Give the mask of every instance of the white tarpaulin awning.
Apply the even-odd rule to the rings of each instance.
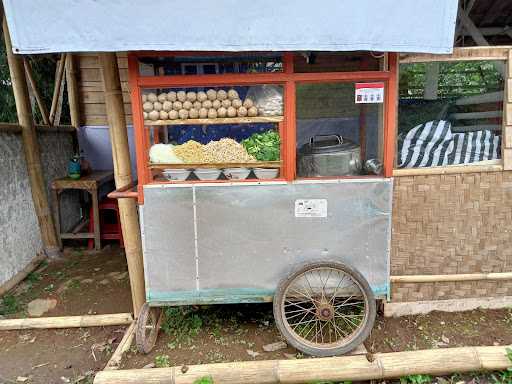
[[[261,0],[250,1],[230,0],[195,0],[191,1],[163,0],[144,1],[140,0],[3,0],[14,51],[18,53],[161,50],[184,51],[291,51],[306,50],[346,51],[361,50],[410,52],[447,53],[452,51],[454,30],[457,12],[457,0]]]

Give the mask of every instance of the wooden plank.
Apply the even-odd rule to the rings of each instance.
[[[149,166],[152,169],[182,169],[205,168],[236,168],[240,167],[253,168],[277,168],[281,167],[282,163],[281,161],[267,161],[265,162],[259,161],[255,162],[245,163],[192,163],[170,164],[166,164],[150,163]]]
[[[101,78],[101,73],[100,69],[96,68],[88,69],[90,68],[81,68],[80,71],[80,76],[83,81],[93,81],[100,82],[102,77]],[[122,82],[128,80],[128,73],[127,69],[120,69],[119,72],[120,77]]]
[[[149,120],[145,120],[144,124],[149,126],[166,125],[207,125],[230,124],[262,123],[278,123],[283,121],[283,116],[260,116],[258,117],[241,117],[227,118],[205,119],[197,119],[175,120],[159,120],[153,121]]]
[[[85,90],[82,88],[79,93],[82,101],[85,104],[104,104],[105,102],[105,96],[103,91],[95,91]],[[129,92],[123,92],[123,99],[124,103],[130,103],[131,101]]]
[[[498,297],[472,298],[440,300],[413,302],[384,302],[384,317],[396,317],[427,314],[434,311],[449,312],[461,312],[479,309],[500,309],[512,307],[512,296],[502,296]]]
[[[498,160],[491,160],[479,162],[475,164],[463,165],[454,165],[438,167],[418,168],[411,168],[397,169],[393,170],[393,177],[410,176],[432,175],[453,174],[471,173],[492,172],[499,172],[504,170],[501,160],[497,159]]]
[[[85,116],[83,119],[83,123],[84,125],[93,126],[104,126],[108,125],[107,115],[88,115],[90,116]],[[131,115],[125,115],[126,120],[127,124],[132,124],[133,120]]]
[[[507,97],[506,99],[508,103],[512,103],[512,78],[508,78],[506,82],[506,86],[508,91],[507,93]],[[510,72],[511,77],[512,76],[512,72]]]
[[[512,148],[512,126],[505,126],[502,133],[504,142],[504,147],[507,148]]]
[[[466,105],[478,104],[491,103],[503,101],[504,97],[504,91],[498,91],[496,92],[492,92],[484,94],[464,97],[456,100],[455,105],[461,106]]]
[[[449,116],[449,119],[462,120],[477,119],[500,118],[503,116],[503,111],[497,110],[499,111],[490,111],[478,112],[458,113],[454,113]]]
[[[81,55],[79,61],[79,68],[84,69],[92,69],[99,68],[99,64],[98,57],[97,55]],[[120,69],[127,69],[128,67],[128,61],[127,56],[121,57],[118,56],[118,65]]]
[[[496,47],[472,47],[454,48],[453,53],[451,54],[400,54],[400,63],[432,62],[438,61],[442,62],[449,61],[465,61],[472,60],[470,61],[501,60],[507,60],[510,47],[506,46],[500,46]]]
[[[503,130],[502,129],[502,125],[496,124],[480,124],[478,125],[457,126],[453,126],[452,125],[451,130],[453,133],[472,132],[484,130],[499,131]]]
[[[82,106],[82,110],[85,115],[107,116],[106,104],[102,103],[98,103],[96,104],[83,104]],[[125,103],[124,105],[124,109],[125,115],[131,115],[132,112],[130,103]]]
[[[505,122],[507,126],[508,126],[512,125],[512,103],[507,103],[505,109]]]
[[[60,238],[63,239],[93,239],[95,238],[95,234],[93,233],[60,233]]]
[[[507,171],[510,170],[512,170],[512,148],[502,148],[503,164],[503,169]]]
[[[82,81],[84,82],[80,82],[79,87],[80,91],[84,93],[89,92],[103,92],[103,86],[101,82],[92,82]],[[122,89],[123,93],[125,92],[129,93],[130,91],[128,82],[124,82],[120,85],[122,85]]]

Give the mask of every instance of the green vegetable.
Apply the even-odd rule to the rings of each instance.
[[[280,160],[280,137],[278,133],[272,130],[270,130],[263,133],[256,133],[241,142],[241,143],[249,154],[253,156],[259,161],[275,161]]]

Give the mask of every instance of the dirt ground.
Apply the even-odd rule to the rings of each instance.
[[[271,304],[252,304],[193,307],[168,308],[156,346],[149,355],[138,354],[134,344],[123,360],[122,368],[142,368],[229,361],[306,358],[291,347],[265,353],[263,346],[283,340],[274,325]],[[76,315],[91,313],[131,312],[130,292],[124,255],[121,249],[108,247],[101,252],[90,252],[82,250],[68,250],[63,260],[42,265],[14,290],[0,300],[0,318],[23,317],[28,316],[27,305],[34,298],[57,299],[57,306],[42,316]],[[83,329],[22,331],[0,332],[0,383],[14,383],[19,382],[49,384],[60,383],[91,383],[95,372],[103,368],[123,335],[124,327],[100,327]],[[432,348],[483,345],[512,345],[512,310],[475,311],[460,313],[434,313],[427,315],[388,319],[379,316],[371,336],[365,344],[369,352],[386,352]],[[512,378],[496,381],[489,375],[454,375],[447,378],[435,378],[441,384],[466,382],[477,383],[512,382]],[[420,376],[406,379],[404,383],[421,384],[429,382]]]
[[[42,316],[56,316],[132,312],[131,297],[125,256],[123,251],[116,247],[107,246],[100,252],[93,252],[82,249],[66,249],[62,260],[43,263],[18,286],[0,299],[0,318],[20,318],[29,317],[27,306],[33,299],[56,299],[56,306]],[[93,374],[104,367],[110,356],[124,334],[125,327],[96,327],[80,329],[6,331],[0,332],[0,384],[20,382],[48,384],[60,383],[92,383]]]

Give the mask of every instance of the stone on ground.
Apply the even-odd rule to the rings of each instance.
[[[56,307],[57,303],[57,299],[36,299],[28,303],[27,309],[29,316],[36,317],[42,316],[43,314]]]

